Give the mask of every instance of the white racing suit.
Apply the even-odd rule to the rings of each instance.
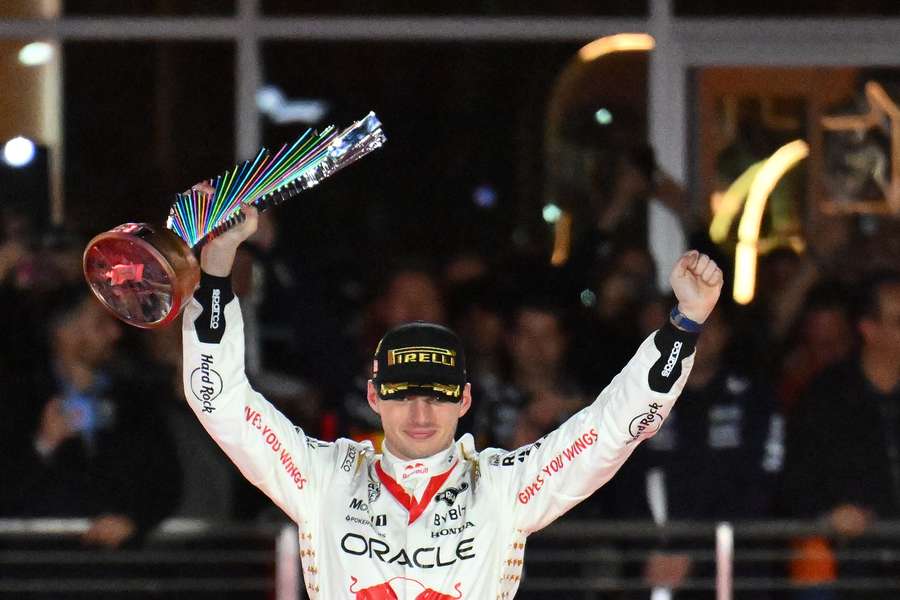
[[[672,407],[692,366],[696,336],[666,326],[643,342],[632,359],[592,403],[545,437],[517,450],[474,450],[472,435],[463,435],[453,446],[435,456],[410,462],[375,452],[371,444],[342,439],[330,443],[310,438],[249,386],[244,370],[244,336],[240,310],[227,279],[203,275],[201,286],[184,314],[184,383],[187,400],[207,431],[249,480],[269,496],[299,527],[300,553],[306,590],[312,599],[488,600],[513,598],[520,582],[527,536],[552,522],[609,480],[640,442],[655,433]]]

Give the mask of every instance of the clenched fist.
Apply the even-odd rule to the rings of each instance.
[[[203,271],[211,275],[223,277],[230,274],[234,262],[236,251],[239,245],[256,231],[258,223],[258,210],[252,206],[244,206],[241,210],[243,221],[225,232],[206,243],[201,251],[201,267]],[[192,189],[205,192],[209,194],[214,193],[214,188],[206,182],[194,185]]]
[[[724,281],[722,271],[710,257],[695,250],[691,250],[684,254],[675,265],[669,279],[672,288],[678,301],[679,311],[690,319],[698,323],[703,323],[712,311],[719,297]]]

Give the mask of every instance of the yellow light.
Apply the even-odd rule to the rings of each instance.
[[[802,140],[796,140],[779,148],[762,166],[754,178],[749,190],[746,204],[738,228],[738,241],[735,260],[735,279],[733,293],[734,300],[740,304],[747,304],[754,299],[757,261],[757,246],[763,214],[769,195],[786,172],[809,154],[809,145]]]
[[[567,211],[563,210],[554,224],[554,246],[551,258],[551,264],[558,267],[564,265],[570,257],[571,243],[572,215]]]
[[[652,50],[655,46],[655,41],[653,37],[648,34],[638,33],[622,33],[600,38],[589,43],[581,48],[578,53],[580,60],[588,62],[614,52],[629,51],[647,51]]]
[[[710,239],[715,243],[721,243],[725,241],[735,218],[739,214],[746,196],[754,179],[765,161],[759,161],[751,166],[731,184],[724,194],[714,194],[713,217],[709,230]]]
[[[733,294],[734,299],[738,304],[747,305],[753,299],[755,292],[755,278],[757,255],[757,250],[755,244],[748,242],[741,241],[737,243],[735,258],[735,278]]]

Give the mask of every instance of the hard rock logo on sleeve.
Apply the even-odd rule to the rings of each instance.
[[[213,358],[211,355],[201,354],[201,364],[191,372],[190,383],[191,390],[196,399],[201,403],[203,412],[210,413],[216,411],[213,402],[221,393],[223,386],[223,382],[219,373],[212,368]]]

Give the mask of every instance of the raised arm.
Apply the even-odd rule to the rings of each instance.
[[[249,206],[245,211],[245,222],[204,245],[201,256],[201,283],[183,317],[183,379],[186,398],[204,427],[249,481],[258,487],[292,518],[298,520],[309,517],[316,504],[316,492],[325,487],[321,479],[327,476],[338,447],[309,438],[250,386],[244,371],[244,333],[239,304],[231,290],[229,276],[238,246],[256,230],[257,211]]]
[[[644,341],[628,364],[601,393],[592,404],[573,416],[556,430],[531,445],[506,454],[488,456],[486,468],[499,482],[513,508],[512,514],[516,527],[526,532],[533,532],[545,526],[590,495],[612,477],[640,442],[656,433],[669,413],[686,381],[694,359],[694,351],[699,329],[714,307],[723,283],[721,270],[706,256],[692,250],[680,258],[669,277],[679,303],[667,324]]]

